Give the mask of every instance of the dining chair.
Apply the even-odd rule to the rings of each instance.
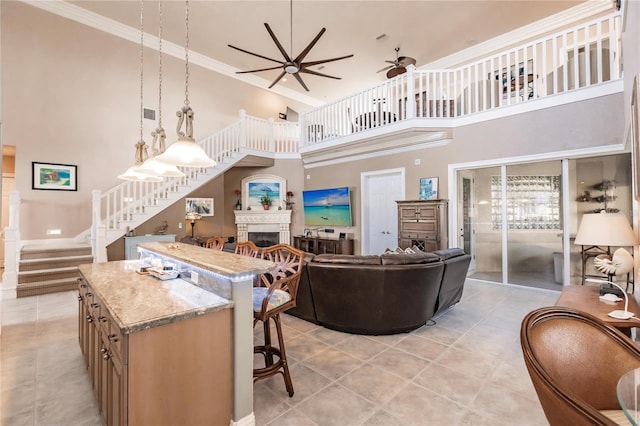
[[[259,286],[253,288],[254,328],[258,321],[263,322],[264,338],[264,344],[254,346],[254,353],[261,353],[264,358],[265,366],[260,368],[254,368],[253,373],[254,382],[278,374],[283,374],[286,389],[290,397],[294,394],[293,386],[288,365],[280,317],[280,313],[296,306],[296,297],[303,265],[304,253],[287,244],[282,243],[262,249],[262,258],[275,263],[276,267],[269,272],[261,275]],[[275,324],[277,335],[277,347],[272,345],[271,334],[271,320]]]
[[[626,420],[617,398],[617,381],[627,372],[640,366],[640,349],[622,332],[587,313],[569,308],[554,306],[535,310],[526,315],[522,322],[520,338],[525,363],[546,417],[551,426],[560,425],[615,425]]]
[[[236,254],[257,258],[259,253],[259,248],[251,241],[247,241],[243,242],[237,242],[234,252]]]
[[[223,237],[213,237],[206,240],[205,247],[208,248],[221,251],[224,249],[225,242]]]

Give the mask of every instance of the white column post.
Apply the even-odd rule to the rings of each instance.
[[[266,121],[268,121],[268,151],[272,153],[276,152],[275,148],[274,123],[274,118],[270,118]]]
[[[415,65],[410,65],[406,67],[407,71],[406,75],[407,95],[406,115],[406,119],[416,118],[415,86],[414,81],[414,77]]]
[[[239,111],[240,119],[240,126],[239,145],[241,148],[245,147],[246,149],[247,145],[247,127],[246,112],[243,108]]]
[[[102,223],[101,216],[101,190],[92,190],[92,214],[91,237],[92,254],[94,258],[94,262],[98,263],[107,262],[106,241],[106,226]]]
[[[234,302],[233,315],[233,389],[232,425],[245,426],[255,425],[255,417],[253,413],[253,319],[252,297],[253,276],[249,275],[232,281],[232,297]]]
[[[2,299],[9,299],[16,298],[17,294],[17,275],[19,271],[20,250],[21,246],[19,227],[20,205],[20,195],[19,191],[11,191],[9,201],[9,226],[5,228],[5,268],[2,277]]]
[[[307,145],[307,135],[304,130],[307,126],[306,125],[306,113],[303,113],[299,115],[299,142],[298,147],[299,149]]]

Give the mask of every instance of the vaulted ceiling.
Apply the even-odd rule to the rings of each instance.
[[[231,44],[270,58],[281,59],[281,54],[265,29],[264,22],[269,24],[287,52],[297,55],[324,26],[327,30],[305,59],[311,61],[352,54],[352,58],[313,67],[313,70],[340,77],[341,81],[305,74],[301,74],[310,91],[306,92],[293,77],[273,88],[288,88],[325,102],[373,85],[386,79],[384,72],[376,73],[395,57],[394,48],[400,47],[400,54],[415,58],[418,67],[580,4],[585,0],[501,0],[497,1],[475,0],[378,1],[365,0],[355,1],[309,0],[281,1],[193,1],[189,2],[190,12],[190,50],[227,64],[234,72],[278,65],[272,62],[231,49],[226,45]],[[71,1],[75,5],[138,29],[140,3],[136,1],[92,1]],[[163,37],[183,47],[185,38],[185,2],[164,0],[163,5]],[[158,1],[144,1],[144,31],[155,35],[158,31]],[[281,71],[273,70],[249,75],[267,88]]]

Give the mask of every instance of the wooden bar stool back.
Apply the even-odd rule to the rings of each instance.
[[[209,238],[206,242],[205,247],[208,248],[221,251],[224,249],[224,245],[225,243],[224,238],[220,237],[214,237],[213,238]]]
[[[261,368],[254,368],[253,373],[254,381],[269,377],[279,373],[283,375],[287,391],[290,397],[295,393],[289,371],[280,318],[280,313],[296,306],[296,297],[303,265],[304,253],[287,244],[280,244],[262,249],[262,258],[273,262],[277,265],[271,272],[262,274],[258,287],[254,287],[253,292],[254,327],[258,321],[263,321],[264,337],[264,345],[254,346],[254,352],[264,355],[265,367]],[[278,347],[272,346],[270,327],[271,319],[275,323],[278,343]]]
[[[237,242],[234,253],[236,254],[253,257],[254,258],[258,257],[259,252],[259,248],[251,241],[244,242]]]

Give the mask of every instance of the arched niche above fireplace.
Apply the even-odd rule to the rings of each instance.
[[[286,179],[276,175],[268,174],[260,174],[247,177],[241,180],[242,190],[242,202],[243,210],[251,210],[262,209],[260,202],[260,196],[265,193],[269,194],[273,200],[270,209],[275,210],[286,208],[286,200],[287,186]]]

